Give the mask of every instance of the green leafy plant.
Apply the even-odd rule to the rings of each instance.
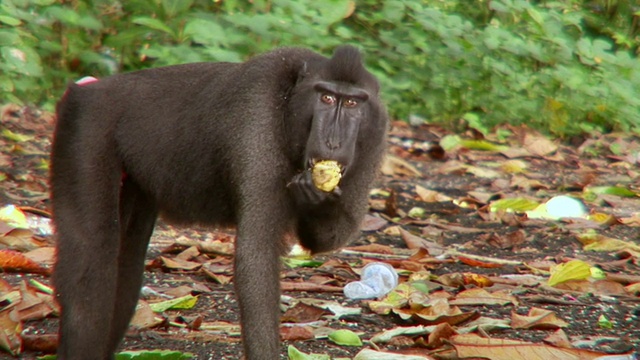
[[[395,115],[405,119],[413,115],[432,121],[449,122],[462,118],[482,132],[494,125],[502,123],[525,123],[561,136],[584,132],[618,129],[640,131],[639,63],[635,53],[640,43],[637,28],[629,28],[626,47],[616,46],[614,38],[595,38],[585,27],[586,18],[605,18],[572,1],[541,3],[519,0],[498,0],[489,2],[479,2],[471,8],[460,1],[429,1],[420,3],[409,1],[387,2],[381,9],[372,1],[369,8],[354,14],[379,30],[379,40],[385,48],[383,60],[377,61],[387,94]],[[638,16],[627,12],[626,16],[630,19]]]
[[[335,46],[344,43],[356,44],[366,52],[369,67],[381,80],[384,100],[394,118],[465,125],[485,133],[501,123],[526,124],[559,136],[616,130],[640,132],[640,62],[637,55],[640,44],[640,7],[632,2],[597,0],[586,2],[567,0],[548,2],[517,0],[481,0],[470,6],[464,0],[394,0],[329,0],[321,2],[306,0],[207,1],[203,0],[137,0],[122,2],[99,0],[2,0],[0,10],[0,97],[9,102],[39,104],[51,109],[69,81],[86,75],[101,76],[149,67],[199,61],[240,61],[278,46],[305,46],[329,55]]]

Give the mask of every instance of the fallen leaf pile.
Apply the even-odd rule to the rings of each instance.
[[[362,236],[350,246],[330,255],[312,257],[297,249],[283,259],[281,339],[290,359],[506,359],[511,360],[552,359],[631,359],[640,349],[640,138],[629,134],[594,135],[569,145],[549,139],[525,126],[504,126],[487,135],[472,130],[458,135],[429,124],[416,127],[394,122],[391,132],[389,153],[378,186],[370,193],[370,212],[361,224]],[[47,168],[51,129],[50,118],[21,107],[5,106],[0,116],[4,127],[0,139],[0,210],[0,229],[0,349],[10,354],[36,355],[55,352],[58,309],[50,283],[55,241],[47,226]],[[233,292],[233,245],[235,236],[232,229],[178,229],[160,223],[151,242],[141,299],[130,328],[145,338],[126,337],[123,349],[157,351],[151,355],[128,353],[121,356],[155,356],[160,349],[174,350],[166,355],[184,358],[214,354],[221,359],[236,359],[241,350],[238,311]],[[341,293],[345,284],[359,280],[363,267],[376,261],[390,265],[399,274],[400,284],[380,299],[350,300]]]

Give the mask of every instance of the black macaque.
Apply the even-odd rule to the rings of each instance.
[[[330,59],[304,49],[279,49],[256,57],[244,63],[200,63],[157,68],[113,76],[85,85],[71,84],[57,108],[57,119],[51,162],[52,206],[59,239],[54,281],[62,311],[58,355],[61,360],[111,359],[126,331],[138,299],[146,249],[158,215],[175,224],[237,225],[234,285],[239,302],[245,359],[279,359],[279,259],[286,247],[283,238],[293,233],[304,247],[318,253],[338,248],[355,237],[367,207],[367,196],[384,154],[388,117],[379,99],[379,83],[364,67],[357,48],[342,45]],[[338,188],[330,193],[315,188],[310,169],[316,160],[338,160],[343,175]]]

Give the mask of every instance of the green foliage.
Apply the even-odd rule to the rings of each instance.
[[[378,64],[383,70],[384,87],[395,114],[403,118],[415,115],[434,121],[447,122],[461,118],[481,131],[500,123],[525,123],[560,135],[616,129],[640,131],[640,64],[634,52],[640,44],[639,31],[634,29],[634,43],[615,44],[613,38],[593,37],[583,28],[587,17],[597,16],[569,1],[538,4],[522,0],[496,0],[476,3],[473,7],[466,6],[464,1],[428,1],[420,3],[408,0],[395,2],[392,9],[386,6],[379,10],[374,8],[368,13],[367,21],[380,29],[379,38],[385,47],[384,58]]]
[[[366,51],[369,68],[381,79],[384,99],[395,118],[459,124],[460,120],[484,133],[500,123],[524,123],[560,136],[597,131],[620,130],[640,132],[640,63],[637,55],[640,44],[640,7],[632,2],[617,0],[575,1],[477,0],[471,6],[464,0],[329,0],[325,1],[299,0],[212,1],[208,0],[75,0],[63,2],[52,0],[3,0],[0,7],[0,97],[6,101],[43,104],[50,109],[68,81],[87,75],[100,76],[148,67],[199,61],[240,61],[278,46],[305,46],[329,55],[338,44],[352,43]]]

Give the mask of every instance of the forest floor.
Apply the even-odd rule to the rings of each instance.
[[[282,355],[292,346],[304,353],[324,354],[332,358],[389,359],[441,359],[594,359],[613,354],[628,354],[615,359],[633,359],[640,351],[640,138],[622,132],[564,141],[551,141],[527,127],[504,126],[485,136],[471,129],[455,134],[432,125],[411,126],[395,122],[390,132],[388,159],[370,201],[370,212],[363,224],[360,239],[341,251],[309,259],[302,257],[285,260],[281,281],[283,290]],[[234,229],[176,228],[159,221],[148,253],[144,292],[130,331],[121,350],[176,351],[165,358],[177,358],[189,352],[197,359],[238,359],[241,352],[237,306],[232,283]],[[55,239],[46,228],[26,230],[17,228],[4,213],[0,225],[0,357],[32,359],[55,350],[58,308],[45,288],[33,281],[49,285]],[[0,112],[0,207],[15,205],[32,221],[46,221],[48,214],[48,161],[54,116],[36,110],[9,105]],[[371,262],[389,263],[399,274],[401,285],[386,297],[370,300],[348,300],[341,291],[345,284],[358,280],[362,267]],[[339,328],[355,332],[364,343],[356,346],[338,345],[327,336]],[[184,296],[181,308],[151,311],[148,305]]]

